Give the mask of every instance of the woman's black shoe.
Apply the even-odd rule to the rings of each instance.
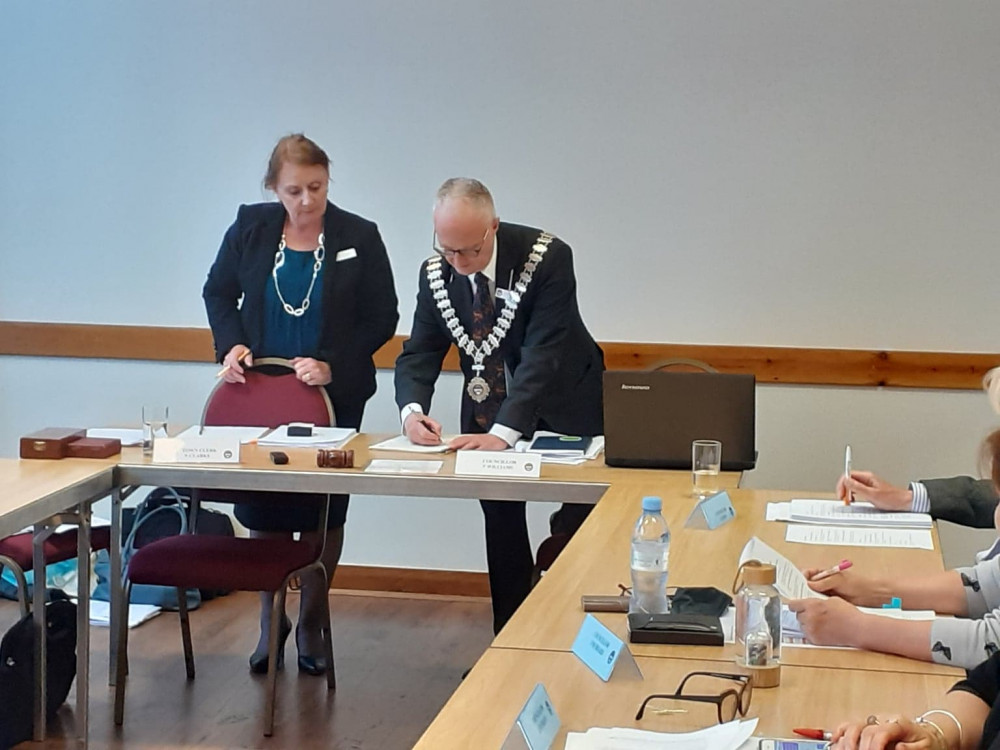
[[[276,665],[278,670],[283,669],[284,663],[284,650],[287,639],[292,629],[292,625],[290,620],[287,616],[283,616],[279,629],[278,650]],[[267,674],[269,663],[268,654],[255,651],[249,658],[250,671],[254,674],[262,675]]]
[[[327,661],[325,657],[317,657],[298,655],[298,668],[300,672],[315,676],[321,676],[326,674],[327,670]]]

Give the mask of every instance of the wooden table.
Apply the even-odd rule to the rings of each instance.
[[[26,526],[33,525],[33,571],[45,571],[43,542],[61,522],[72,522],[78,525],[77,570],[79,582],[90,582],[90,504],[112,491],[116,458],[100,460],[81,459],[45,460],[0,459],[0,538],[16,533]],[[77,616],[77,646],[76,729],[78,742],[86,748],[88,731],[89,677],[89,587],[85,585],[79,588]],[[35,664],[41,664],[40,677],[35,686],[34,740],[39,741],[46,739],[46,719],[44,710],[46,649],[43,616],[34,619],[35,647]],[[45,585],[33,587],[33,612],[44,612]]]
[[[632,727],[662,731],[690,731],[693,722],[707,717],[696,708],[690,717],[647,714],[639,722],[633,718],[641,702],[649,693],[672,693],[686,673],[702,670],[721,671],[719,663],[695,659],[640,657],[636,658],[645,680],[604,683],[571,653],[489,648],[414,747],[420,750],[498,749],[535,685],[543,682],[563,726],[552,747],[562,749],[567,731],[584,731],[590,727]],[[942,695],[956,680],[942,675],[863,672],[863,678],[854,670],[783,666],[780,687],[754,690],[748,716],[760,718],[756,735],[792,737],[791,728],[802,726],[832,728],[842,721],[862,717],[872,713],[918,715]]]
[[[755,535],[800,567],[827,566],[848,554],[860,571],[905,570],[913,574],[940,572],[943,568],[939,547],[933,550],[870,548],[837,548],[784,542],[785,523],[764,521],[766,502],[791,499],[804,493],[739,490],[730,490],[737,517],[714,531],[683,528],[694,502],[685,485],[667,480],[651,483],[644,478],[614,484],[526,601],[494,640],[493,647],[568,651],[584,617],[580,601],[582,594],[617,594],[617,583],[629,584],[630,533],[638,514],[641,496],[656,493],[663,497],[664,513],[672,532],[669,584],[681,586],[713,586],[730,593],[743,544]],[[962,674],[957,668],[921,662],[893,655],[863,651],[783,647],[782,662],[791,665],[953,675]],[[719,647],[631,644],[636,655],[667,658],[689,658],[733,662],[737,651],[733,644]],[[595,616],[627,642],[626,614],[597,612]]]

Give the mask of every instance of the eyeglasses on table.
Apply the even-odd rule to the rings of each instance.
[[[683,678],[673,694],[651,694],[644,699],[636,714],[636,720],[641,720],[650,702],[656,700],[704,703],[715,704],[719,724],[734,720],[737,715],[746,716],[752,699],[752,679],[747,675],[716,672],[696,671],[688,674]],[[716,695],[689,693],[684,693],[685,686],[692,677],[707,677],[739,683],[738,688],[723,689]],[[679,712],[681,709],[650,709],[651,713],[663,714]]]

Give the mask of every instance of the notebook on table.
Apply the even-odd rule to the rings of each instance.
[[[605,462],[611,466],[651,468],[690,469],[692,464],[692,440],[713,439],[722,442],[721,471],[742,471],[754,468],[756,462],[755,433],[755,379],[754,375],[693,372],[633,371],[606,371],[604,377]]]

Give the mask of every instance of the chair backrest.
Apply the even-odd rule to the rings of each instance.
[[[254,367],[245,371],[246,383],[228,383],[221,380],[208,395],[200,424],[209,425],[274,427],[291,422],[308,422],[318,426],[334,426],[336,422],[333,408],[328,395],[323,387],[306,385],[297,379],[290,361],[279,358],[262,358],[254,361]]]

